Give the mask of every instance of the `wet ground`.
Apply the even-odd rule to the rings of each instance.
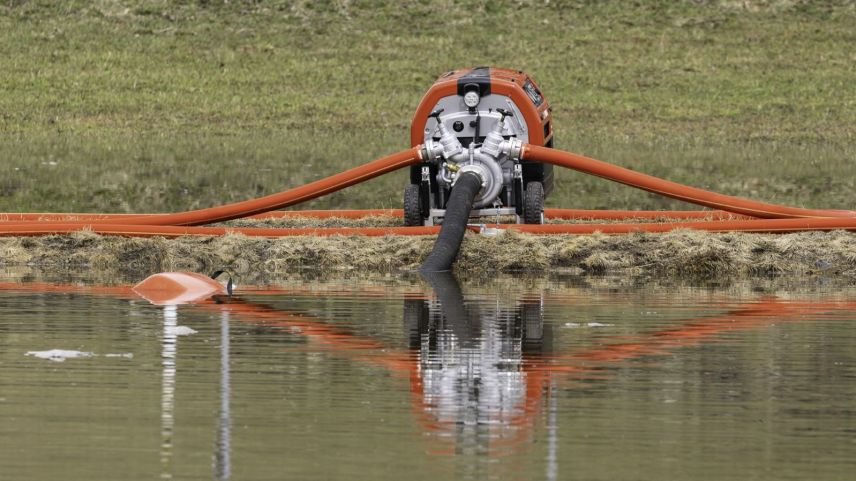
[[[155,306],[138,297],[120,282],[89,275],[47,281],[32,275],[7,274],[0,286],[0,480],[86,479],[417,479],[562,479],[611,480],[852,479],[856,459],[856,288],[816,280],[760,281],[701,287],[650,282],[637,285],[595,278],[481,279],[459,282],[451,277],[378,277],[374,280],[293,278],[262,285],[240,285],[235,296],[197,305]]]

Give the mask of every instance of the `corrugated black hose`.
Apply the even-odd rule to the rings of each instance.
[[[467,224],[475,197],[481,189],[482,180],[478,175],[470,172],[463,172],[455,183],[446,206],[445,216],[439,233],[431,252],[422,265],[419,271],[426,272],[449,271],[457,255],[465,233]]]

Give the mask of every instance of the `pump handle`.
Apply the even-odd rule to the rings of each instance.
[[[496,110],[501,116],[500,122],[504,121],[505,117],[508,116],[514,116],[514,112],[506,110],[501,108],[497,108]]]
[[[439,123],[440,119],[439,116],[444,112],[444,108],[440,108],[431,112],[427,117],[428,118],[435,118]]]

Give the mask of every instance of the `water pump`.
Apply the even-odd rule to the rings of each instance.
[[[552,147],[553,141],[551,108],[533,79],[523,71],[485,67],[476,67],[446,72],[438,78],[421,100],[411,123],[411,146],[422,146],[422,163],[410,167],[410,178],[404,192],[404,225],[433,225],[446,216],[446,205],[452,188],[462,175],[469,172],[476,175],[482,186],[475,197],[470,217],[515,216],[517,223],[538,224],[543,222],[544,198],[552,190],[553,172],[551,164],[521,160],[520,149],[524,143]]]

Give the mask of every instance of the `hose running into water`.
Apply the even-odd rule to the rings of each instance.
[[[420,272],[438,272],[450,270],[457,255],[466,230],[475,197],[482,188],[482,181],[480,177],[472,172],[465,172],[458,177],[453,187],[447,204],[443,223],[431,252],[420,268]]]

